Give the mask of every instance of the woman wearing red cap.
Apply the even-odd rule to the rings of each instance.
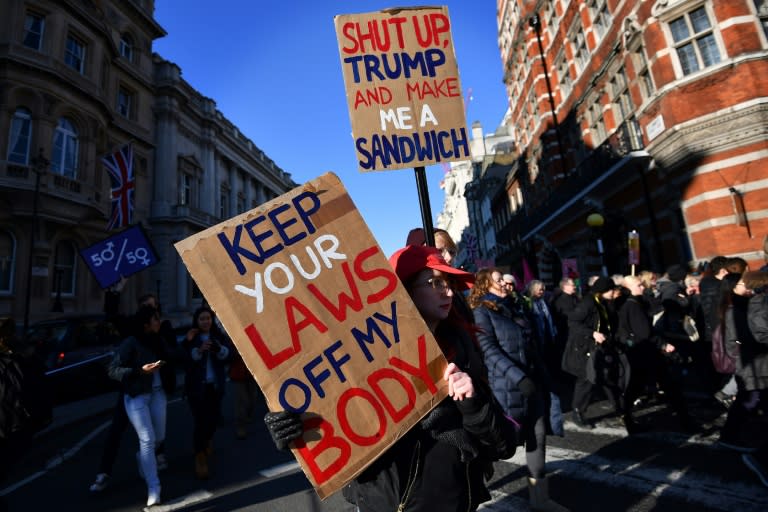
[[[476,510],[479,504],[491,499],[483,479],[492,473],[492,460],[511,457],[516,445],[516,431],[493,402],[490,391],[484,383],[485,375],[481,356],[473,341],[471,332],[451,305],[455,288],[465,288],[471,284],[473,275],[447,265],[437,248],[413,245],[399,250],[390,259],[390,263],[449,361],[444,373],[451,399],[445,399],[344,489],[344,497],[362,512],[405,510],[416,512]],[[296,416],[286,411],[266,414],[265,421],[276,445],[282,449],[302,434],[302,423]]]

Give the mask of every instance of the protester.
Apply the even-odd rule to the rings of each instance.
[[[497,273],[490,269],[482,269],[477,274],[469,299],[479,331],[478,339],[489,374],[489,382],[506,415],[522,425],[522,434],[526,449],[526,461],[529,474],[528,479],[530,502],[533,510],[550,511],[565,511],[568,510],[550,499],[545,471],[546,433],[552,433],[563,436],[563,421],[559,403],[553,409],[551,398],[551,378],[546,364],[544,351],[553,348],[550,343],[543,343],[533,336],[527,319],[516,314],[505,305],[504,300],[508,291],[492,277]],[[532,295],[543,301],[537,291],[533,291]]]
[[[719,316],[719,305],[721,281],[729,272],[726,268],[727,260],[726,256],[716,256],[710,261],[708,270],[699,283],[699,302],[703,318],[703,329],[699,329],[701,336],[701,352],[708,354],[712,351],[712,334],[716,326],[720,323]],[[706,381],[712,381],[715,389],[719,389],[713,397],[727,409],[733,404],[737,391],[735,376],[731,375],[724,379],[721,375],[716,373],[711,365],[701,365],[708,370],[705,374]]]
[[[95,493],[103,491],[108,487],[111,481],[111,477],[122,437],[129,424],[124,401],[122,390],[118,395],[112,414],[112,418],[103,449],[98,471],[94,481],[89,487],[90,491]],[[161,336],[165,343],[165,349],[168,354],[167,364],[173,365],[164,371],[173,373],[180,359],[175,347],[176,343],[171,324],[168,320],[162,320],[160,330]],[[164,440],[158,440],[155,448],[157,469],[161,471],[167,469],[168,463],[165,451],[165,445]],[[138,308],[147,307],[154,308],[161,315],[160,304],[156,296],[150,293],[140,296],[138,303]],[[127,319],[124,323],[123,335],[140,336],[143,332],[143,326],[134,324],[135,317]]]
[[[764,420],[768,411],[768,271],[746,272],[743,279],[746,288],[755,292],[749,302],[747,316],[749,329],[756,344],[745,347],[741,345],[737,367],[737,373],[744,383],[744,388],[749,394],[750,401],[745,403],[745,407],[750,407],[750,412],[754,411],[759,413]],[[768,487],[768,430],[764,426],[755,431],[757,437],[754,441],[757,448],[756,452],[742,454],[742,460],[758,477],[764,486]]]
[[[597,347],[605,343],[611,345],[617,326],[617,319],[607,304],[613,299],[615,284],[610,278],[602,276],[595,281],[590,290],[584,297],[569,318],[569,335],[562,361],[563,370],[576,377],[572,402],[574,423],[583,428],[594,428],[593,424],[587,420],[586,412],[590,404],[594,388],[597,383],[590,380],[587,371],[587,366]],[[616,413],[620,413],[623,409],[620,403],[622,392],[617,383],[610,383],[600,382]]]
[[[726,421],[721,430],[719,442],[722,446],[738,451],[748,451],[753,448],[745,430],[749,426],[750,408],[746,406],[751,400],[750,392],[746,388],[747,380],[752,384],[750,388],[754,389],[754,368],[742,365],[742,353],[746,350],[744,361],[752,361],[754,355],[750,353],[758,346],[748,324],[748,311],[752,290],[747,288],[741,273],[729,273],[721,280],[721,298],[719,306],[719,320],[723,335],[723,341],[726,352],[735,363],[734,379],[737,383],[736,399],[728,410]]]
[[[18,463],[30,447],[34,434],[48,426],[52,420],[52,407],[43,364],[34,353],[20,349],[16,335],[16,324],[13,318],[0,316],[0,484],[4,483]],[[7,511],[7,505],[0,495],[0,511]]]
[[[142,306],[134,317],[135,324],[141,326],[141,332],[136,336],[130,336],[121,343],[108,368],[109,376],[121,383],[127,417],[138,435],[139,445],[139,462],[142,475],[146,482],[148,491],[147,506],[158,505],[161,500],[161,487],[157,468],[156,447],[164,441],[166,429],[167,398],[166,393],[171,393],[175,388],[176,375],[168,363],[169,355],[165,342],[159,333],[161,324],[159,312],[154,307]]]
[[[209,475],[209,458],[213,450],[213,439],[221,414],[221,404],[225,389],[226,367],[230,353],[227,337],[215,322],[215,313],[209,307],[200,307],[193,313],[193,326],[187,334],[183,344],[188,357],[188,361],[185,378],[185,389],[194,421],[193,434],[193,445],[195,457],[195,473],[198,479],[207,479]]]
[[[366,469],[344,489],[344,496],[362,512],[405,510],[416,512],[476,510],[479,504],[491,498],[484,482],[484,474],[491,470],[493,460],[510,457],[517,442],[514,428],[493,402],[491,393],[486,384],[481,355],[476,348],[471,332],[453,307],[454,286],[465,289],[473,275],[449,266],[436,249],[423,246],[408,246],[399,250],[390,258],[390,262],[449,362],[442,377],[448,382],[449,395]],[[301,419],[292,412],[269,412],[264,419],[277,447],[284,448],[303,433]]]
[[[628,275],[623,278],[623,285],[630,293],[619,313],[617,340],[625,349],[630,365],[630,379],[624,397],[623,420],[628,433],[634,434],[646,428],[636,422],[632,412],[636,400],[646,389],[660,382],[663,388],[671,394],[675,393],[667,384],[667,376],[661,354],[674,352],[675,348],[672,344],[664,344],[660,338],[653,336],[649,306],[644,297],[644,286],[640,277]]]

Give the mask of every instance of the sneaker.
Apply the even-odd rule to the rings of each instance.
[[[764,467],[760,463],[753,455],[745,453],[741,457],[746,466],[756,474],[761,481],[764,486],[768,487],[768,473]]]
[[[151,507],[152,506],[161,504],[160,491],[160,487],[159,487],[155,489],[150,489],[148,494],[147,507]]]
[[[105,473],[99,473],[96,477],[95,481],[89,488],[90,492],[100,492],[106,489],[109,484],[110,480],[110,476]]]
[[[166,457],[164,453],[157,453],[156,456],[157,469],[158,471],[162,471],[168,469],[168,462]]]
[[[722,392],[723,391],[719,391],[715,393],[714,398],[722,405],[728,410],[734,402],[735,397]]]

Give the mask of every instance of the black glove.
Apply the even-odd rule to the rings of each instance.
[[[518,384],[518,387],[525,397],[530,397],[534,395],[536,391],[536,387],[532,379],[524,376]]]
[[[299,415],[293,412],[287,411],[282,411],[278,412],[268,412],[263,419],[271,435],[273,441],[278,449],[283,450],[287,449],[290,442],[300,437],[303,432],[303,424]]]

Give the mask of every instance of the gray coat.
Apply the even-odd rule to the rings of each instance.
[[[754,340],[754,343],[747,347],[741,346],[740,360],[737,364],[737,374],[744,380],[746,389],[751,390],[768,389],[768,294],[764,292],[755,295],[749,300],[747,315],[748,326]]]

